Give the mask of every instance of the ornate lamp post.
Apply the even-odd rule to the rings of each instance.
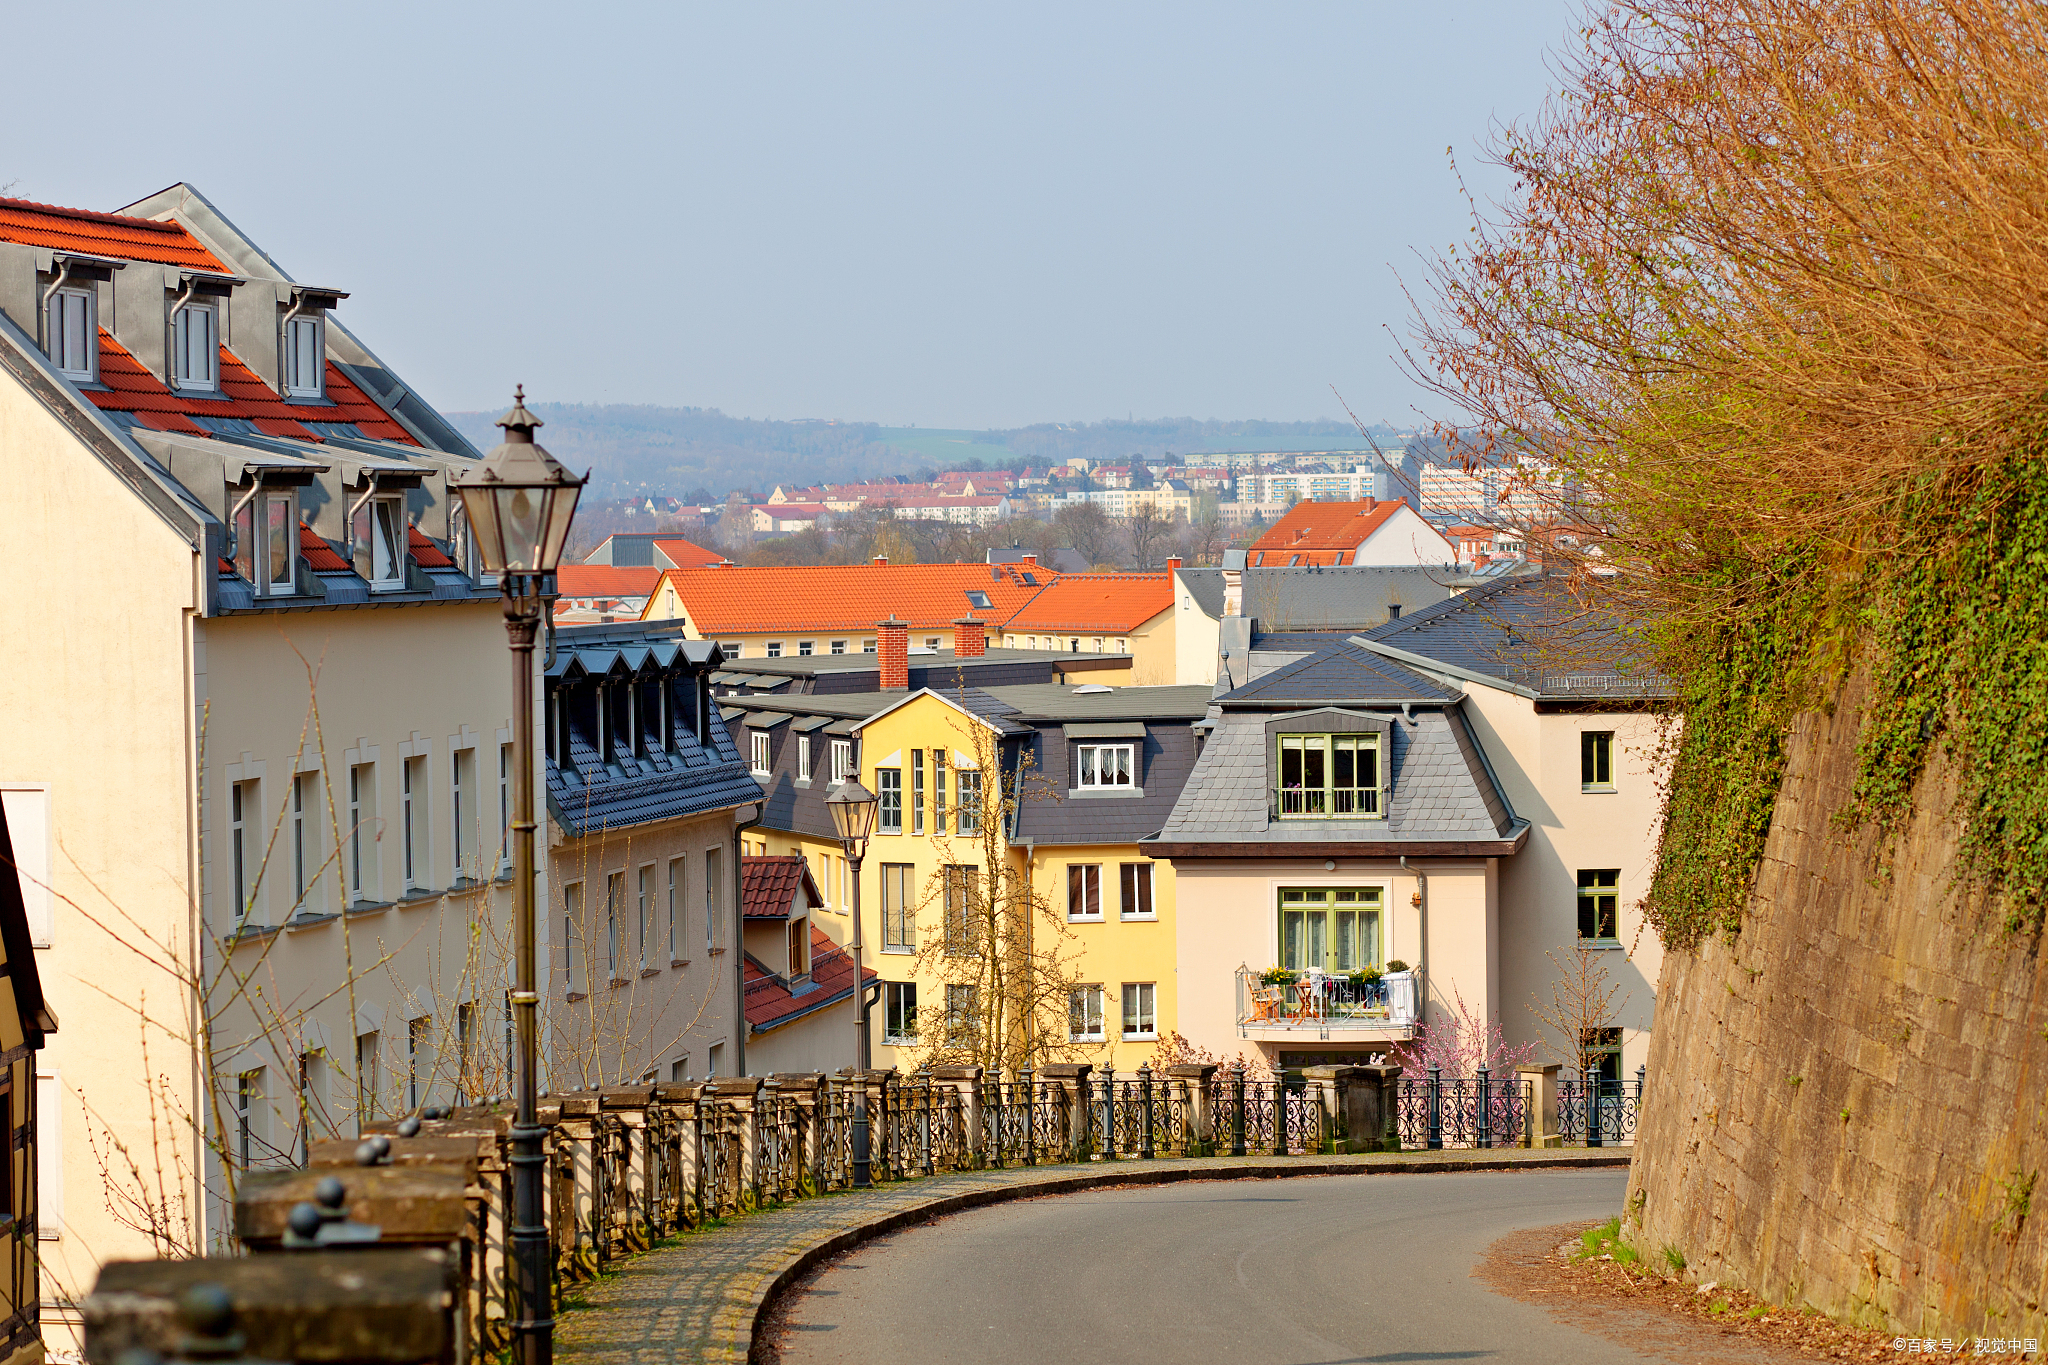
[[[511,829],[514,858],[515,984],[511,997],[516,1027],[515,1115],[511,1134],[514,1193],[512,1263],[517,1315],[512,1325],[514,1360],[520,1365],[551,1365],[553,1327],[547,1234],[543,1221],[545,1130],[537,1124],[537,1018],[533,756],[533,648],[544,608],[543,593],[559,562],[583,483],[534,442],[533,431],[542,423],[523,407],[523,386],[515,391],[515,405],[496,423],[505,429],[505,441],[457,484],[484,570],[499,576],[513,665],[514,784]]]
[[[855,1091],[852,1137],[853,1186],[865,1189],[871,1185],[870,1135],[865,1074],[871,1063],[866,984],[862,976],[861,865],[876,818],[878,798],[855,779],[850,778],[834,788],[825,799],[852,873],[852,949],[855,971],[856,1068],[862,1074]]]

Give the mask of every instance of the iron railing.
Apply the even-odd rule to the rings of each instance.
[[[1591,1075],[1559,1080],[1558,1087],[1558,1128],[1565,1144],[1595,1147],[1633,1144],[1645,1085],[1646,1068],[1640,1065],[1632,1082]],[[1596,1120],[1588,1125],[1589,1106]]]

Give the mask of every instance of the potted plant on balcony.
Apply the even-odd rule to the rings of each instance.
[[[1419,1017],[1418,983],[1419,969],[1411,970],[1405,961],[1395,959],[1387,961],[1386,968],[1387,1001],[1391,1018],[1398,1020],[1414,1020]]]
[[[1296,974],[1290,969],[1276,966],[1267,968],[1261,974],[1260,979],[1261,985],[1290,985],[1294,982]]]

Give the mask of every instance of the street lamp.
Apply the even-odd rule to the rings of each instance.
[[[862,975],[861,866],[876,817],[879,798],[852,777],[834,787],[825,800],[852,872],[852,949],[854,965],[857,1086],[855,1090],[852,1138],[853,1186],[866,1189],[871,1183],[870,1143],[866,1073],[870,1067],[870,1046],[866,984]]]
[[[511,827],[514,857],[515,985],[510,997],[516,1023],[515,1115],[511,1135],[514,1193],[512,1263],[518,1312],[512,1326],[514,1360],[520,1365],[551,1365],[553,1324],[547,1259],[550,1249],[543,1219],[545,1130],[537,1122],[537,1021],[533,759],[533,650],[544,607],[543,592],[558,565],[583,484],[533,440],[540,421],[523,406],[523,386],[515,390],[515,405],[496,423],[505,429],[505,440],[457,484],[484,570],[498,576],[513,665],[514,782]]]

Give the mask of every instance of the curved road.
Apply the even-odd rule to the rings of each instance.
[[[1566,1326],[1539,1308],[1495,1295],[1470,1273],[1489,1243],[1513,1230],[1614,1215],[1625,1199],[1626,1170],[1356,1176],[1217,1182],[1098,1192],[1007,1204],[953,1216],[870,1243],[827,1269],[790,1306],[781,1355],[785,1365],[971,1362],[983,1365],[1045,1365],[1050,1361],[1226,1362],[1230,1365],[1310,1365],[1479,1359],[1593,1365],[1652,1358]]]

